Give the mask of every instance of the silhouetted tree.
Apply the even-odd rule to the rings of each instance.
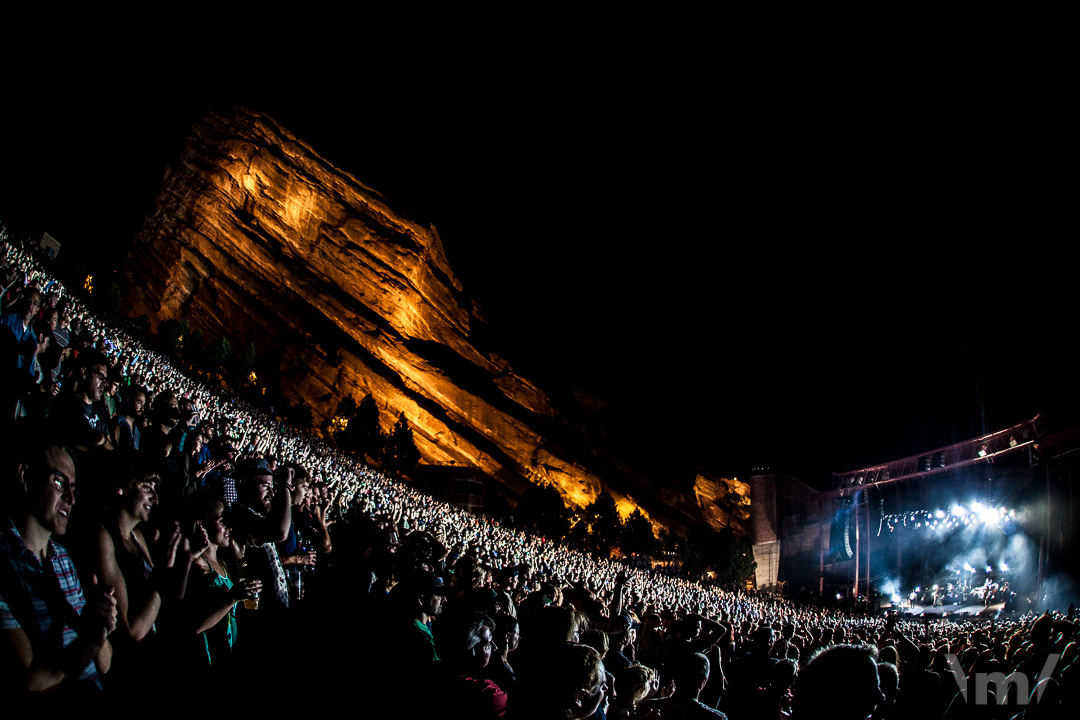
[[[159,343],[163,351],[168,354],[185,359],[201,371],[209,369],[219,369],[220,366],[213,359],[209,348],[204,348],[203,333],[201,329],[192,327],[189,320],[185,319],[178,320],[168,319],[160,323],[157,334]],[[227,340],[223,340],[227,347],[220,347],[215,349],[224,359],[222,363],[226,362],[230,359],[231,347]]]
[[[742,584],[754,571],[757,565],[754,559],[752,545],[744,539],[736,536],[730,527],[725,527],[718,535],[713,568],[717,573],[717,578],[720,582],[730,584]]]
[[[238,383],[239,387],[248,390],[257,397],[257,386],[258,380],[255,370],[257,359],[257,352],[254,343],[250,343],[246,350],[240,354],[236,361]]]
[[[122,296],[119,284],[114,278],[108,282],[100,294],[95,294],[95,303],[99,311],[110,317],[117,313],[121,304]]]
[[[355,416],[357,409],[357,405],[351,396],[347,396],[339,400],[334,416],[341,418],[345,421],[349,421]]]
[[[600,492],[594,501],[585,507],[585,519],[589,526],[589,537],[588,544],[590,550],[604,556],[609,555],[612,548],[618,546],[623,528],[623,524],[613,497],[606,490]]]
[[[257,359],[257,352],[254,343],[252,342],[240,357],[240,367],[245,374],[254,371]]]
[[[218,340],[210,344],[206,349],[209,362],[214,369],[225,369],[232,356],[232,344],[227,338],[223,337]]]
[[[620,545],[623,551],[628,554],[634,553],[651,556],[655,553],[658,547],[658,542],[653,531],[652,523],[636,507],[626,520]]]
[[[159,342],[164,352],[173,355],[178,355],[184,343],[185,337],[190,331],[190,323],[186,319],[182,320],[166,319],[159,324],[158,331],[158,336]]]
[[[514,516],[520,525],[552,540],[562,540],[570,530],[571,513],[554,485],[547,483],[542,485],[530,484],[524,491]]]
[[[198,328],[192,328],[185,334],[182,345],[182,352],[184,356],[190,360],[192,358],[199,358],[203,353],[204,348],[203,333],[202,329]]]
[[[283,411],[283,418],[287,424],[301,430],[307,430],[312,428],[314,421],[312,411],[310,406],[303,403],[299,405],[288,404]]]
[[[484,503],[484,513],[498,520],[504,524],[515,514],[507,499],[500,493],[492,491],[485,496]]]
[[[351,396],[346,396],[339,401],[332,417],[323,424],[324,433],[342,449],[348,450],[344,443],[346,430],[356,413],[357,405]]]
[[[384,439],[380,428],[379,413],[378,405],[370,393],[363,398],[350,417],[344,430],[338,440],[339,446],[344,450],[363,456],[378,457],[382,450]]]
[[[598,552],[590,535],[590,525],[583,511],[571,514],[570,523],[570,527],[565,537],[566,542],[572,546],[584,552]]]
[[[402,412],[386,440],[383,450],[382,456],[384,467],[399,472],[407,472],[417,465],[421,457],[420,453],[415,443],[412,432],[404,413]]]
[[[712,530],[706,523],[691,527],[681,554],[683,571],[694,576],[710,568],[715,571],[720,582],[730,584],[741,584],[753,571],[756,565],[753,559],[752,547],[744,540],[736,536],[729,526],[718,532]]]
[[[707,567],[704,550],[701,545],[687,538],[681,546],[678,555],[681,571],[690,576],[699,576]]]

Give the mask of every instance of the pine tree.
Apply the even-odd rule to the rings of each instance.
[[[241,357],[241,369],[246,374],[252,372],[255,367],[257,359],[257,352],[254,343],[252,342],[245,351]]]
[[[412,469],[419,461],[421,456],[413,438],[412,431],[403,411],[399,417],[386,441],[383,451],[383,465],[388,469],[404,473]]]
[[[314,422],[312,410],[309,405],[302,403],[298,405],[288,404],[283,411],[284,420],[290,425],[301,430],[308,430],[313,426]]]
[[[122,296],[119,284],[116,280],[112,280],[105,286],[105,291],[95,298],[97,302],[98,310],[109,316],[115,315],[118,311],[122,301]]]
[[[348,451],[347,442],[347,427],[356,414],[357,406],[352,397],[346,396],[339,401],[331,419],[325,423],[324,428],[337,445],[342,449]]]
[[[212,367],[219,369],[223,369],[232,356],[232,344],[227,338],[223,337],[208,346],[207,350]]]
[[[625,523],[622,541],[620,545],[625,553],[633,553],[650,556],[656,552],[658,542],[654,534],[652,525],[639,509],[635,508],[633,512],[629,515]]]
[[[158,337],[162,350],[167,354],[172,355],[176,355],[181,347],[184,333],[183,322],[173,319],[166,319],[159,324],[158,331]]]
[[[557,489],[550,482],[542,485],[531,484],[525,489],[514,515],[523,526],[551,540],[561,540],[569,533],[572,514],[565,504]]]
[[[718,580],[723,583],[741,585],[753,572],[756,566],[753,556],[752,546],[745,540],[737,537],[729,526],[718,532],[711,529],[708,525],[700,524],[691,528],[680,553],[683,571],[691,575],[696,575],[710,568],[716,572]]]
[[[716,561],[713,568],[717,571],[718,580],[723,583],[741,585],[754,571],[757,565],[754,559],[752,545],[745,540],[736,536],[729,526],[719,532]]]
[[[379,407],[370,392],[363,398],[350,418],[343,434],[338,443],[343,449],[361,456],[378,457],[382,450],[383,442],[379,419]]]
[[[591,550],[603,556],[609,555],[612,548],[618,545],[623,528],[623,524],[613,497],[605,490],[600,493],[593,502],[585,508],[585,518],[589,525],[589,545]]]

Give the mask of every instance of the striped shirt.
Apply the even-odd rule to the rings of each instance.
[[[61,652],[76,640],[77,632],[71,625],[75,615],[81,615],[86,602],[74,565],[63,546],[50,539],[45,563],[26,547],[20,534],[9,517],[0,524],[0,561],[8,567],[0,567],[0,630],[22,628],[30,639],[35,656],[48,662],[49,655],[58,658]],[[57,580],[62,594],[58,600],[66,603],[75,613],[59,608],[65,617],[53,617],[57,607],[54,600],[54,612],[50,612],[45,593],[55,596]],[[99,682],[95,663],[91,659],[82,672],[79,679]]]

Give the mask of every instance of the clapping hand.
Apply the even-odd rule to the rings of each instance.
[[[113,586],[105,586],[99,585],[96,573],[92,578],[92,586],[86,595],[87,603],[81,616],[84,624],[84,630],[88,632],[87,639],[92,646],[100,647],[104,644],[109,634],[116,630],[118,619],[117,603]]]

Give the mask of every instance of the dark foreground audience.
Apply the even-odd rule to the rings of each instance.
[[[1080,653],[1074,614],[1028,614],[993,620],[910,620],[855,615],[793,603],[775,595],[723,590],[589,556],[444,504],[267,417],[234,397],[209,391],[119,330],[102,323],[40,271],[27,251],[5,245],[0,367],[5,367],[0,525],[0,701],[7,708],[78,706],[141,716],[342,711],[375,718],[603,718],[858,719],[1075,717]],[[63,347],[58,355],[41,351],[49,334]]]

